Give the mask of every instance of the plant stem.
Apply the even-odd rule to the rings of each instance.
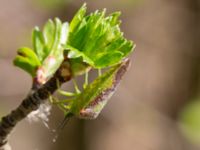
[[[0,123],[0,149],[4,147],[8,140],[8,136],[17,124],[20,121],[25,118],[26,118],[27,115],[33,111],[37,110],[39,108],[40,104],[44,103],[48,97],[54,93],[59,87],[57,86],[57,82],[59,82],[59,86],[60,85],[68,81],[72,78],[72,74],[70,69],[69,64],[67,60],[64,60],[60,67],[51,79],[49,79],[46,83],[36,90],[31,94],[28,95],[15,110],[12,111],[7,115],[3,117]]]

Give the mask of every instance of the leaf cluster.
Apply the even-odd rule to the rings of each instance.
[[[32,37],[33,49],[25,47],[19,48],[17,52],[18,54],[14,60],[14,64],[27,72],[34,77],[36,76],[37,69],[42,66],[45,71],[46,78],[47,77],[51,75],[56,71],[60,64],[63,60],[63,51],[67,41],[68,35],[68,24],[67,22],[63,23],[57,18],[56,17],[54,21],[50,19],[48,21],[45,25],[43,29],[43,31],[40,31],[39,27],[35,27],[32,33]],[[54,60],[49,60],[51,58]]]
[[[68,58],[75,58],[82,57],[84,62],[88,63],[90,65],[95,68],[103,68],[111,66],[117,64],[124,58],[132,51],[134,46],[132,42],[124,38],[119,26],[120,26],[121,21],[119,20],[120,12],[115,12],[111,14],[106,17],[106,11],[105,9],[101,11],[98,10],[93,13],[86,15],[86,5],[84,4],[77,13],[74,17],[70,24],[70,29],[68,42],[67,47],[69,50]]]
[[[64,58],[63,57],[63,52],[66,51],[66,57],[68,57],[70,62],[70,66],[74,76],[81,74],[83,74],[88,71],[88,67],[92,68],[96,68],[100,69],[112,66],[118,64],[132,51],[135,46],[132,41],[125,39],[120,29],[120,25],[121,21],[119,20],[120,12],[115,12],[107,16],[106,15],[106,11],[105,9],[101,11],[98,10],[93,13],[86,15],[86,4],[84,4],[79,10],[73,18],[69,25],[69,27],[67,22],[62,23],[57,17],[55,20],[49,20],[45,25],[42,31],[37,27],[35,27],[32,33],[32,39],[33,47],[31,48],[23,47],[18,50],[18,54],[14,60],[14,64],[29,73],[33,77],[37,77],[37,72],[39,69],[42,70],[45,78],[52,76],[59,67]]]

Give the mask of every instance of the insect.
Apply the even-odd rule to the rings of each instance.
[[[51,102],[59,106],[65,113],[65,117],[64,122],[69,118],[73,116],[77,117],[81,119],[93,119],[97,118],[100,113],[110,98],[114,93],[122,78],[129,67],[130,65],[130,61],[127,57],[126,59],[122,60],[122,62],[112,67],[107,71],[104,73],[99,75],[91,84],[85,83],[83,91],[78,90],[77,85],[75,85],[75,89],[76,93],[71,93],[59,90],[61,94],[63,94],[68,97],[73,97],[72,99],[60,100],[55,99],[51,99]]]

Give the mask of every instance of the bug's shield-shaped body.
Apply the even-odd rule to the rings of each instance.
[[[129,59],[125,59],[119,64],[113,67],[108,71],[96,79],[90,84],[89,84],[83,92],[72,102],[71,108],[69,113],[73,114],[79,118],[84,119],[95,119],[99,114],[102,110],[110,98],[114,93],[121,80],[121,79],[127,70],[130,64],[130,60]]]

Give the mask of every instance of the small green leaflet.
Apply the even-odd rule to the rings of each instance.
[[[32,75],[32,77],[36,76],[36,68],[41,65],[41,64],[37,56],[32,49],[25,47],[21,47],[23,48],[18,49],[17,54],[18,54],[15,59],[14,62],[15,65],[18,66],[23,69],[27,72]]]
[[[54,21],[50,19],[49,20],[45,25],[42,32],[38,27],[35,27],[32,33],[32,37],[33,49],[27,48],[21,48],[18,50],[18,54],[14,60],[14,64],[29,73],[32,77],[36,77],[37,76],[37,72],[39,69],[43,71],[44,78],[46,79],[53,75],[56,70],[57,70],[64,58],[63,59],[63,54],[64,48],[66,44],[68,36],[68,23],[63,23],[57,18],[56,17]]]

